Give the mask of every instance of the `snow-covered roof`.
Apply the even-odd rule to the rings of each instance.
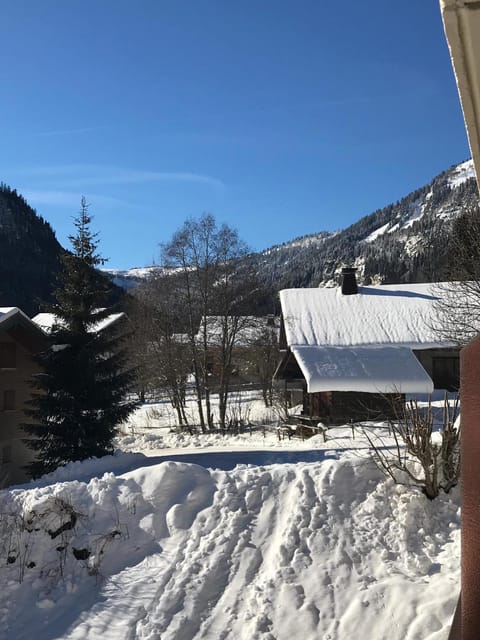
[[[432,393],[434,388],[431,378],[409,348],[388,346],[378,347],[341,347],[295,346],[292,351],[306,380],[308,393],[327,391],[352,391],[374,393]]]
[[[55,324],[62,324],[54,313],[40,313],[32,318],[32,321],[45,331],[47,333],[51,332]],[[122,312],[109,315],[91,327],[89,331],[97,333],[114,324],[126,314]]]
[[[38,335],[44,335],[42,328],[32,321],[22,310],[17,307],[0,307],[0,329],[5,330],[9,330],[11,327],[19,324],[26,328],[28,331],[33,332]]]
[[[447,345],[435,332],[435,304],[438,299],[440,289],[438,284],[427,283],[422,284],[366,286],[359,287],[357,295],[343,295],[340,288],[309,288],[284,290],[280,292],[280,297],[285,327],[285,333],[288,346],[303,345],[316,346],[359,346],[390,345],[403,346],[418,349],[433,348]]]
[[[56,315],[49,313],[39,313],[32,318],[32,321],[43,329],[45,332],[50,333],[55,323]]]

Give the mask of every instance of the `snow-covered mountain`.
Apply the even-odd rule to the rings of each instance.
[[[260,278],[273,296],[279,289],[292,287],[327,286],[335,284],[343,264],[354,264],[358,269],[358,278],[365,283],[381,283],[422,282],[442,279],[446,277],[448,254],[445,250],[451,230],[451,223],[469,207],[478,203],[478,194],[472,160],[468,160],[451,168],[437,176],[428,184],[407,195],[399,201],[362,218],[347,228],[336,232],[322,232],[297,238],[251,255]],[[150,267],[143,269],[133,269],[125,271],[109,271],[115,283],[127,289],[137,285],[153,273],[166,273],[161,267]]]
[[[165,274],[169,271],[163,267],[155,266],[149,266],[151,267],[137,268],[132,268],[127,270],[105,269],[103,271],[111,276],[114,284],[126,290],[128,290],[136,287],[147,279],[156,275],[161,275]]]
[[[469,160],[453,167],[436,177],[427,185],[411,193],[397,202],[364,217],[346,229],[333,233],[324,232],[300,238],[257,254],[258,270],[268,285],[280,288],[326,285],[334,284],[343,264],[354,264],[359,269],[358,276],[364,283],[377,282],[394,283],[431,281],[446,277],[448,240],[452,222],[469,207],[479,202],[473,163]]]

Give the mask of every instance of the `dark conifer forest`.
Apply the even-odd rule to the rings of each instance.
[[[31,208],[23,197],[5,184],[0,184],[0,306],[17,306],[29,315],[37,313],[40,302],[52,302],[52,294],[57,285],[57,278],[60,271],[60,259],[62,248],[49,224]]]

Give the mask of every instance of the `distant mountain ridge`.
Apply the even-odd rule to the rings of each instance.
[[[447,275],[448,246],[452,222],[470,207],[478,205],[479,199],[472,160],[451,167],[436,177],[428,184],[416,190],[397,202],[363,217],[345,229],[334,232],[321,232],[297,238],[249,256],[266,291],[263,311],[271,312],[279,290],[286,288],[336,285],[342,265],[347,264],[358,267],[358,278],[361,283],[394,283],[425,282],[445,279]],[[61,268],[60,256],[64,250],[59,243],[51,226],[13,189],[1,183],[0,188],[0,306],[18,306],[31,315],[38,312],[40,302],[51,302]],[[126,270],[105,270],[113,282],[125,289],[135,287],[151,274],[167,274],[170,270],[157,266]]]
[[[478,193],[472,160],[467,160],[441,173],[428,184],[418,189],[396,202],[365,216],[345,229],[334,232],[321,232],[300,237],[251,255],[261,280],[272,293],[284,288],[320,286],[332,286],[336,284],[342,265],[349,264],[358,267],[358,280],[364,284],[375,283],[394,283],[425,282],[445,279],[447,275],[447,247],[452,222],[469,207],[478,204]],[[116,283],[125,287],[135,286],[153,273],[166,273],[164,267],[152,267],[122,271],[108,270]]]

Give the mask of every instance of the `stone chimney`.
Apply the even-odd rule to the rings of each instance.
[[[358,268],[352,267],[343,267],[342,270],[342,282],[341,289],[343,295],[353,295],[358,293],[358,288],[355,274]]]

